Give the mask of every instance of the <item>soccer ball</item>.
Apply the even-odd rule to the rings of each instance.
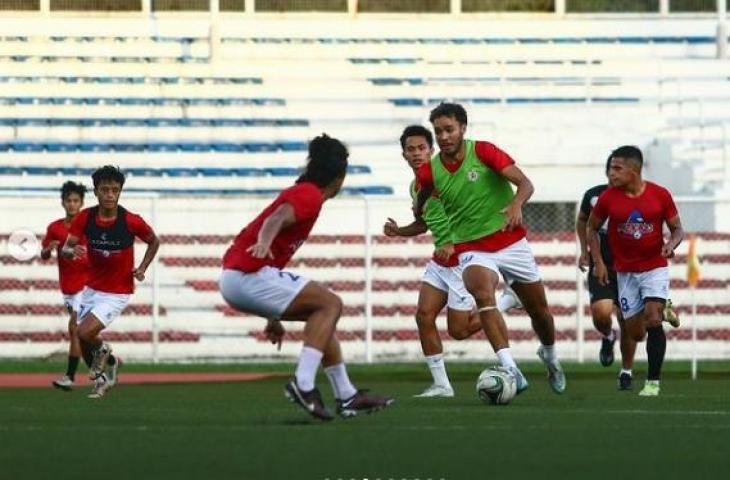
[[[476,389],[480,399],[486,403],[497,405],[506,405],[515,397],[517,389],[517,382],[515,377],[510,371],[503,367],[490,367],[481,372],[476,383]]]

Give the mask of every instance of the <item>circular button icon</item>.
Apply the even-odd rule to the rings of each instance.
[[[31,259],[40,253],[40,245],[35,234],[33,232],[26,230],[17,230],[12,232],[8,240],[8,254],[19,261],[26,261]]]

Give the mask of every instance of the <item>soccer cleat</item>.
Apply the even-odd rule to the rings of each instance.
[[[626,372],[621,372],[617,379],[617,384],[618,390],[623,391],[628,391],[633,389],[632,381],[633,379],[632,375]]]
[[[673,304],[671,299],[667,299],[663,311],[663,320],[670,324],[674,328],[678,328],[681,322],[678,315],[674,309]]]
[[[322,401],[320,391],[316,388],[306,392],[301,390],[297,385],[296,378],[292,378],[285,386],[285,396],[291,401],[299,405],[311,415],[319,419],[326,421],[332,420],[334,416],[330,410],[326,408]]]
[[[546,367],[547,371],[549,384],[554,392],[558,394],[561,394],[565,392],[567,383],[565,374],[558,360],[557,359],[550,361],[545,358],[545,354],[542,344],[537,351],[538,357],[542,360]]]
[[[54,380],[52,383],[53,386],[64,391],[71,391],[74,385],[74,381],[70,379],[66,374],[58,379]]]
[[[501,296],[503,300],[505,298],[504,302],[510,305],[510,309],[514,308],[518,309],[522,309],[523,305],[521,301],[515,292],[509,287],[510,286],[506,284]],[[502,300],[499,301],[502,303]]]
[[[113,365],[107,365],[104,373],[106,374],[109,383],[113,386],[117,385],[118,379],[118,371],[121,366],[122,362],[121,358],[117,356]]]
[[[89,377],[91,380],[95,380],[103,374],[106,367],[106,363],[110,354],[112,353],[112,349],[107,343],[103,343],[102,345],[94,354],[91,367],[90,368]]]
[[[112,388],[113,385],[107,380],[106,374],[102,373],[95,381],[94,386],[91,392],[87,396],[87,398],[94,399],[98,399],[104,396],[108,390]]]
[[[613,339],[609,340],[603,336],[601,343],[601,348],[599,354],[599,360],[602,366],[606,367],[612,365],[614,361],[614,346],[616,339],[616,332],[612,331],[613,335]]]
[[[659,396],[660,390],[660,385],[658,380],[646,380],[643,388],[638,395],[644,397],[654,397]]]
[[[383,409],[394,403],[395,399],[393,398],[368,393],[368,389],[361,389],[355,394],[347,400],[337,400],[337,413],[344,418],[352,418],[362,413],[366,413],[370,414]]]
[[[529,385],[528,381],[524,375],[519,369],[515,367],[510,367],[512,368],[508,368],[509,372],[515,377],[516,381],[516,394],[518,395],[528,389]]]
[[[416,398],[424,398],[437,397],[450,398],[455,396],[454,390],[450,385],[446,386],[433,384],[428,387],[421,393],[413,396]]]

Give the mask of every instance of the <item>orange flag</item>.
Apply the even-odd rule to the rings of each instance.
[[[687,260],[687,282],[691,288],[695,288],[698,286],[701,275],[701,267],[696,247],[697,239],[694,235],[690,235],[689,250]]]

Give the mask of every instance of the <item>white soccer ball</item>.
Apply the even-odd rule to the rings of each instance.
[[[486,403],[497,405],[507,405],[516,396],[517,388],[517,381],[514,375],[510,371],[503,367],[490,367],[481,372],[476,383],[476,389],[480,399]]]

